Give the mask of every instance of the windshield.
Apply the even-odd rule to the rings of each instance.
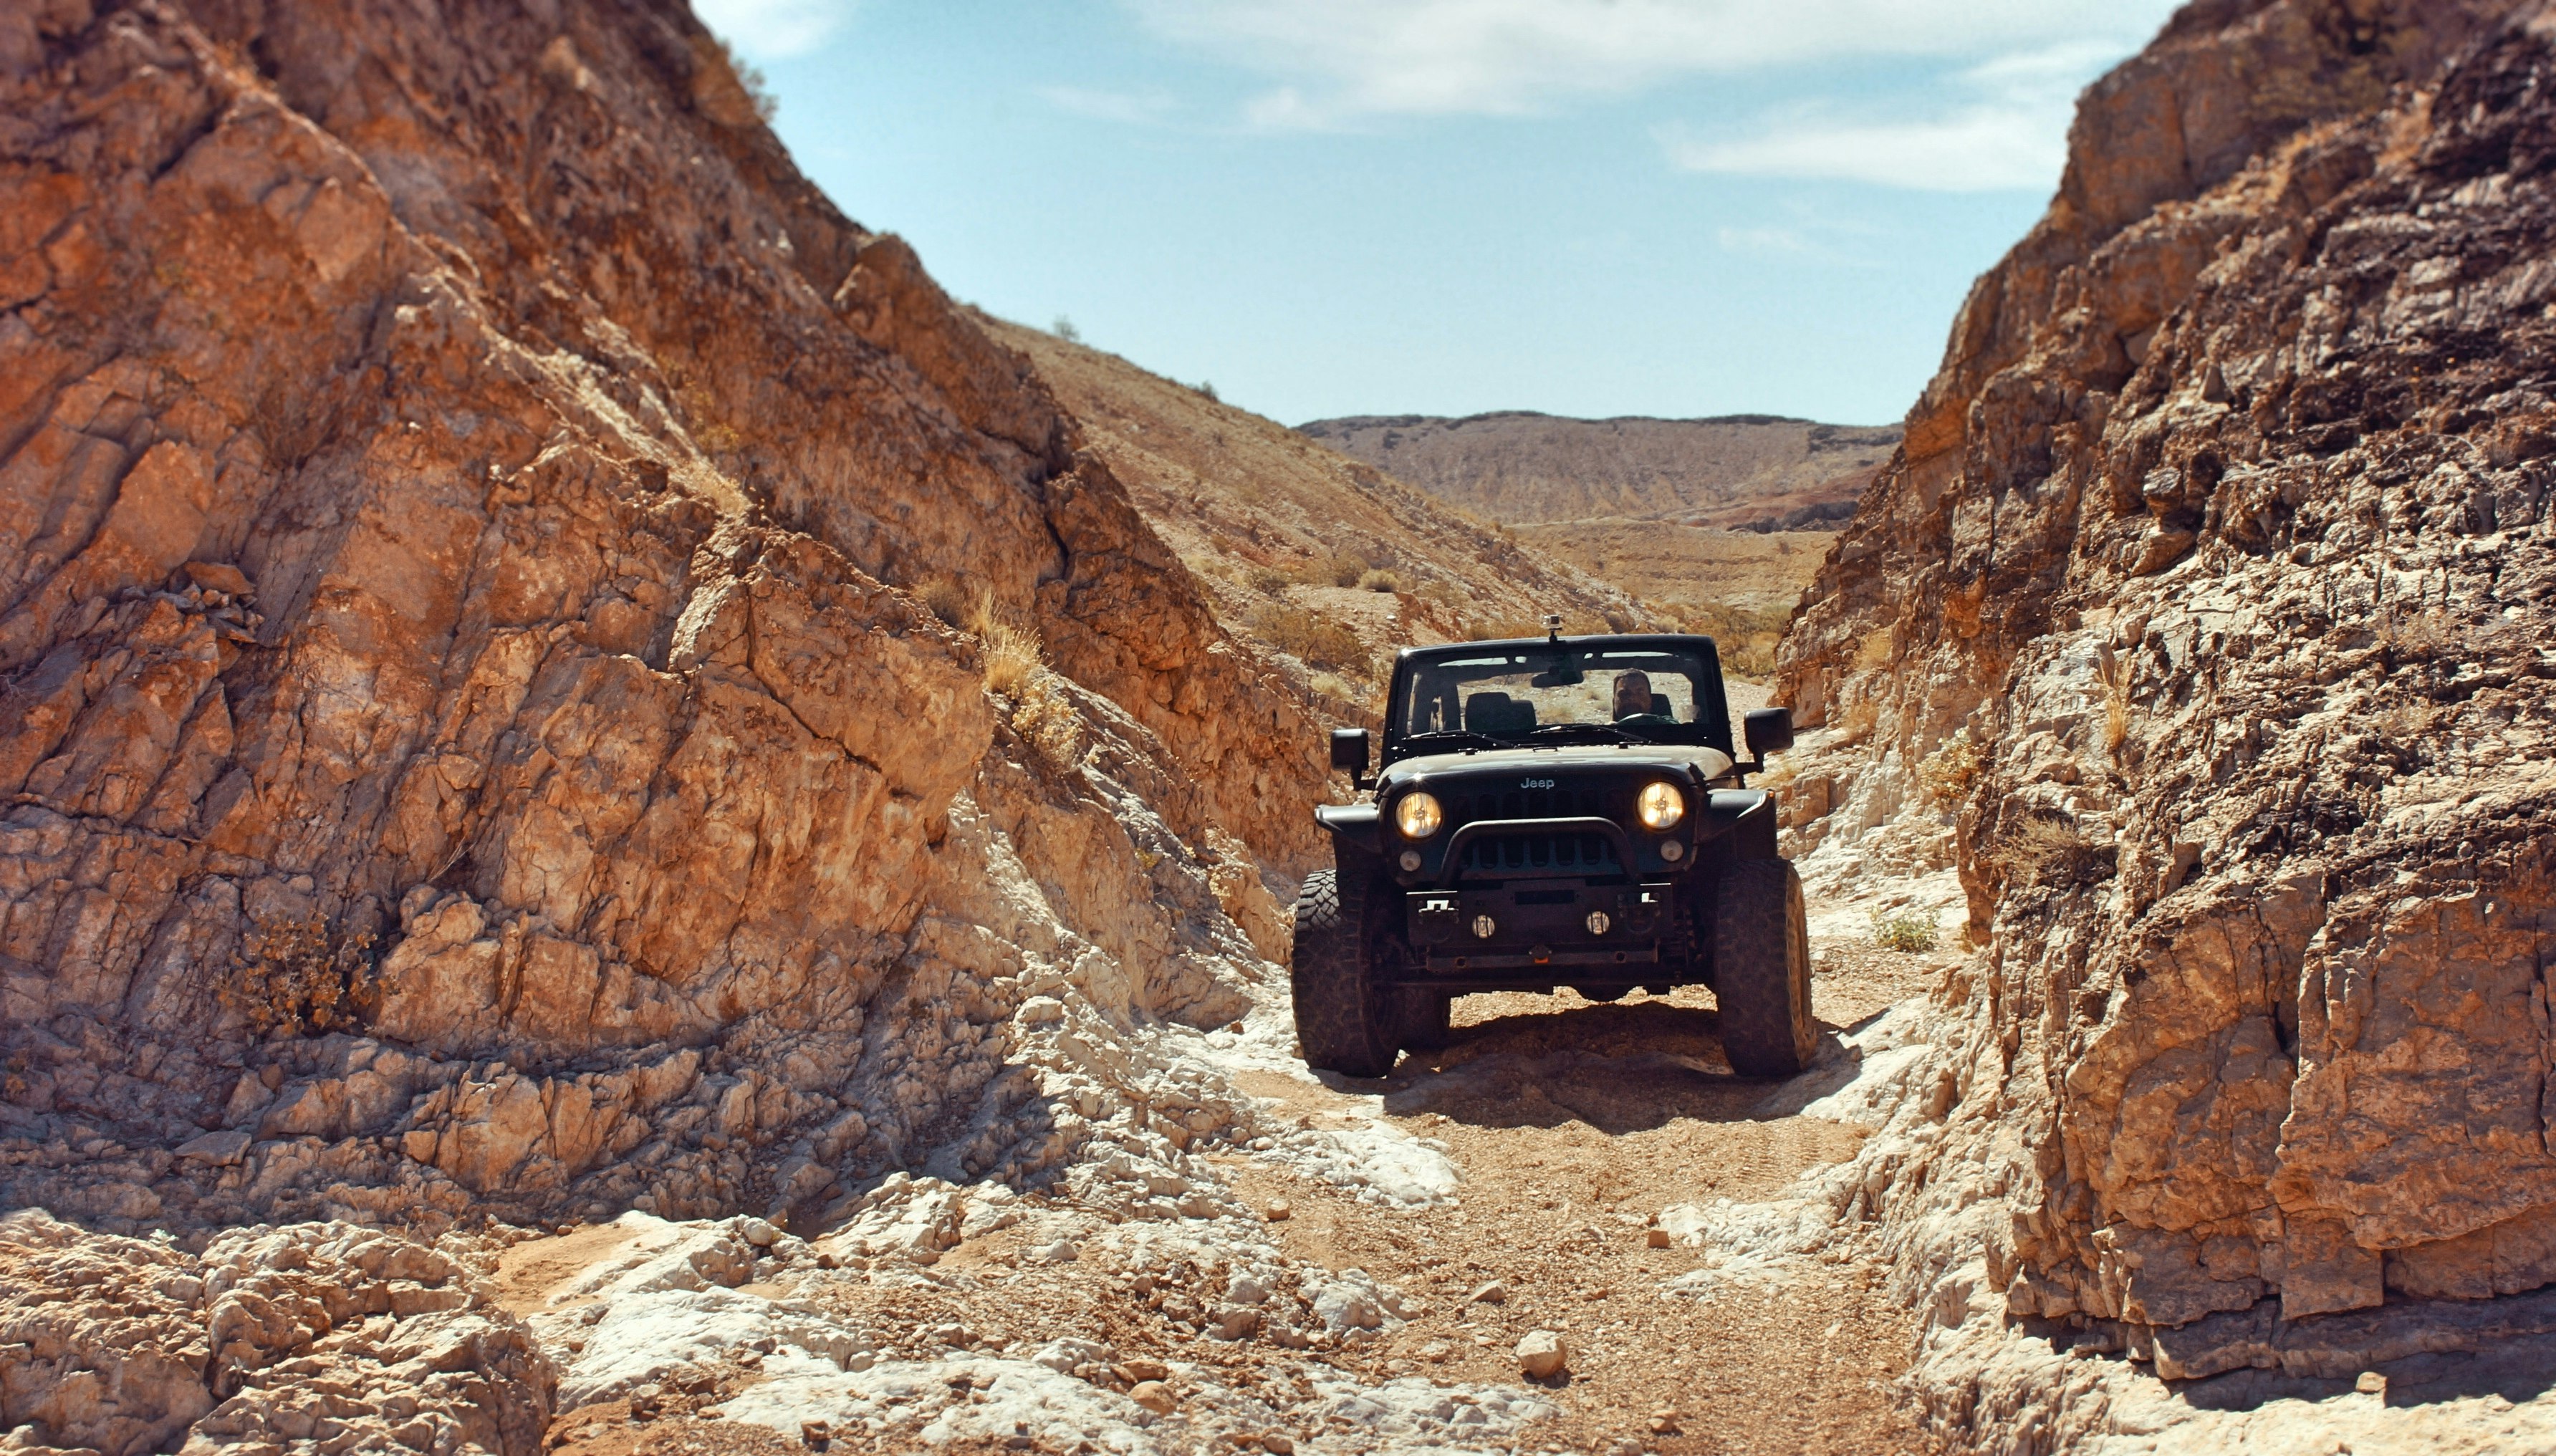
[[[1728,733],[1718,670],[1710,650],[1662,646],[1485,647],[1477,652],[1419,660],[1410,666],[1394,707],[1395,729],[1400,737],[1449,732],[1501,741],[1579,737],[1725,746]]]

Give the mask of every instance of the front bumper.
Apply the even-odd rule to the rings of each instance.
[[[1642,966],[1660,964],[1677,924],[1674,887],[1670,882],[1594,886],[1546,881],[1483,889],[1454,888],[1407,893],[1407,940],[1429,975],[1474,977],[1486,973],[1519,972],[1530,978],[1544,968]]]

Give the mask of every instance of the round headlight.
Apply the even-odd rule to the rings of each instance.
[[[1664,782],[1654,782],[1642,788],[1637,799],[1637,815],[1645,826],[1654,831],[1666,830],[1676,825],[1684,817],[1686,806],[1683,795],[1675,786]]]
[[[1435,834],[1442,825],[1444,816],[1442,806],[1434,796],[1424,791],[1415,791],[1404,796],[1395,808],[1396,825],[1402,836],[1411,840],[1423,840]]]

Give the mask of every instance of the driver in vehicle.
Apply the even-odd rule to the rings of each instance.
[[[1617,674],[1613,683],[1613,718],[1618,721],[1636,717],[1648,717],[1654,715],[1652,687],[1647,673],[1640,670],[1627,670]]]

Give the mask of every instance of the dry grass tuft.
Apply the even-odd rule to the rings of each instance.
[[[989,588],[980,588],[966,608],[958,625],[978,637],[982,644],[983,668],[987,687],[1001,696],[1017,696],[1045,667],[1043,648],[1035,629],[997,601]]]
[[[1361,589],[1375,592],[1386,593],[1397,591],[1400,584],[1399,577],[1394,571],[1383,569],[1368,569],[1361,573],[1354,584]]]
[[[255,917],[232,959],[230,977],[215,991],[218,1004],[239,1016],[260,1035],[296,1035],[353,1029],[378,998],[377,974],[371,955],[375,937],[370,932],[333,936],[323,915],[315,910],[306,916]]]
[[[2102,844],[2086,839],[2067,816],[2047,811],[2025,817],[2004,835],[1993,855],[2009,885],[2075,886],[2096,883],[2115,873],[2117,852],[2112,844]]]

